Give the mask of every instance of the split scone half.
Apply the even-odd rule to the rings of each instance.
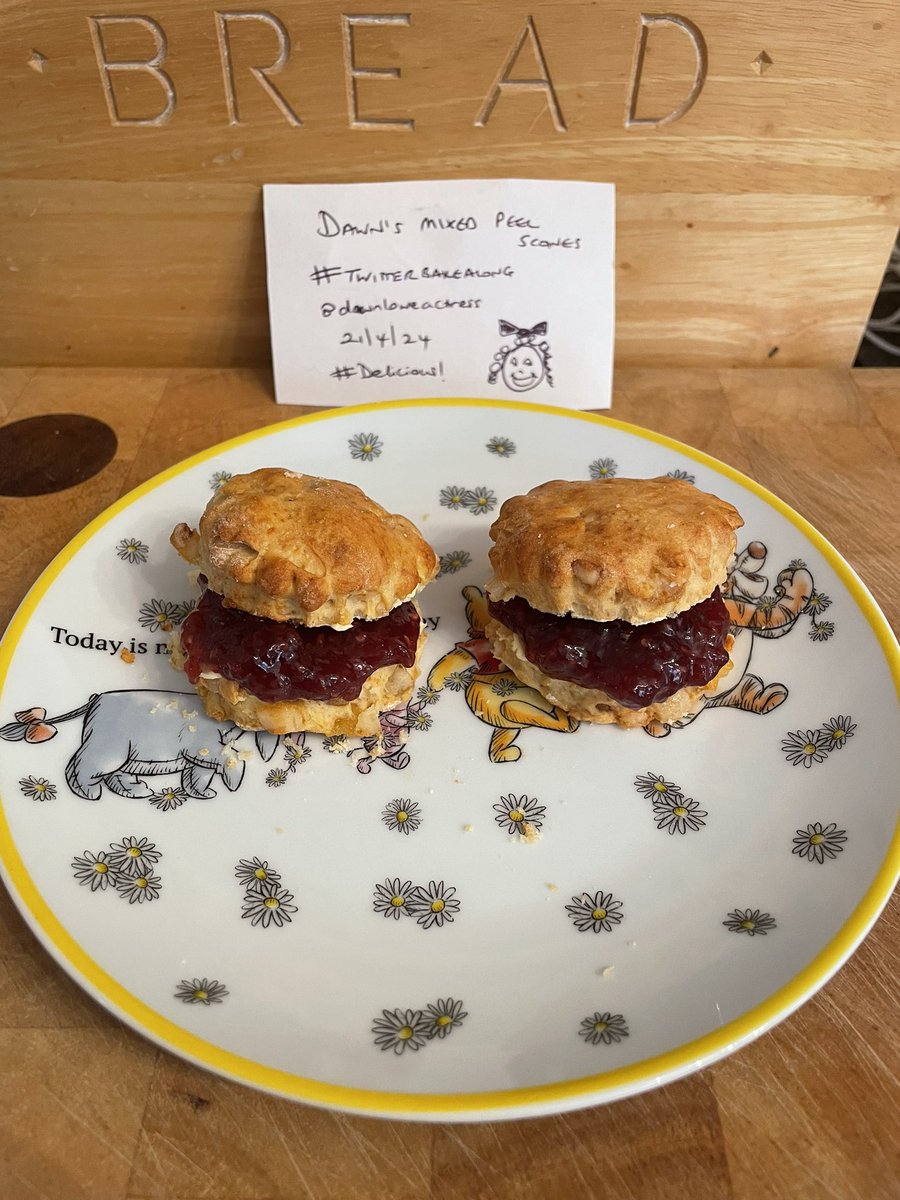
[[[527,684],[573,716],[591,722],[644,727],[652,721],[671,722],[697,711],[731,667],[729,617],[720,592],[736,547],[735,530],[744,523],[734,506],[676,478],[615,479],[548,482],[505,502],[490,532],[493,575],[487,585],[490,617],[485,630],[496,656]]]
[[[171,659],[197,689],[209,716],[249,729],[284,734],[301,731],[362,736],[379,734],[379,714],[409,701],[418,673],[418,662],[425,635],[414,597],[438,572],[437,556],[412,523],[403,516],[389,513],[352,484],[267,467],[229,479],[215,492],[195,530],[182,522],[169,539],[182,557],[198,570],[203,596],[183,624]]]

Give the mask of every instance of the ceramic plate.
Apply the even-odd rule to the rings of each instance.
[[[687,446],[604,418],[513,403],[449,400],[333,410],[247,435],[175,466],[105,511],[55,559],[23,602],[1,646],[2,856],[5,878],[27,921],[65,970],[111,1011],[166,1048],[212,1070],[283,1096],[379,1116],[471,1120],[555,1112],[625,1096],[684,1075],[740,1047],[804,1002],[846,959],[877,917],[897,877],[898,649],[882,615],[851,569],[810,525],[754,482]],[[348,480],[417,523],[440,555],[441,575],[421,598],[430,633],[418,688],[408,706],[385,717],[380,742],[312,736],[264,739],[212,722],[167,659],[167,641],[196,600],[167,536],[177,521],[194,521],[223,478],[270,464]],[[545,480],[674,474],[733,502],[746,518],[727,585],[736,634],[735,667],[715,700],[681,728],[580,727],[492,662],[482,636],[489,527],[503,499]]]

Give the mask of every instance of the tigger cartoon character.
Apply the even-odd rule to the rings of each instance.
[[[515,743],[521,730],[533,727],[572,734],[579,726],[579,722],[553,705],[535,690],[520,683],[516,676],[494,657],[484,633],[484,626],[488,613],[485,597],[479,588],[469,585],[461,589],[466,601],[469,640],[460,642],[437,662],[428,675],[427,688],[437,691],[447,687],[453,690],[464,690],[467,706],[481,721],[494,727],[489,746],[489,760],[494,763],[512,762],[520,759],[522,751]]]
[[[782,683],[764,683],[762,679],[748,670],[755,638],[776,639],[788,634],[806,608],[814,589],[813,577],[804,565],[794,564],[780,572],[773,592],[769,594],[769,580],[761,574],[768,551],[764,543],[753,541],[733,558],[722,594],[729,613],[734,643],[732,650],[733,668],[723,681],[723,687],[707,699],[704,708],[671,724],[652,722],[645,731],[654,737],[666,736],[672,729],[687,726],[706,708],[734,708],[763,715],[777,708],[787,697],[789,689]]]

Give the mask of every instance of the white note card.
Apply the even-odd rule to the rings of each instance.
[[[612,397],[614,185],[528,179],[406,181],[401,184],[265,184],[264,191],[266,257],[276,398],[279,404],[349,404],[438,396],[512,398],[572,408],[608,408]]]
[[[572,408],[602,408],[610,406],[614,317],[614,185],[588,182],[499,179],[346,184],[265,184],[264,201],[268,291],[277,402],[338,405],[420,397],[467,397],[513,399]]]

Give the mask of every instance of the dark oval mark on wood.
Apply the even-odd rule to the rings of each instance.
[[[34,496],[60,491],[77,485],[92,477],[111,461],[117,450],[117,439],[113,430],[103,422],[85,415],[61,413],[38,416],[21,420],[0,428],[0,494],[7,496]]]

